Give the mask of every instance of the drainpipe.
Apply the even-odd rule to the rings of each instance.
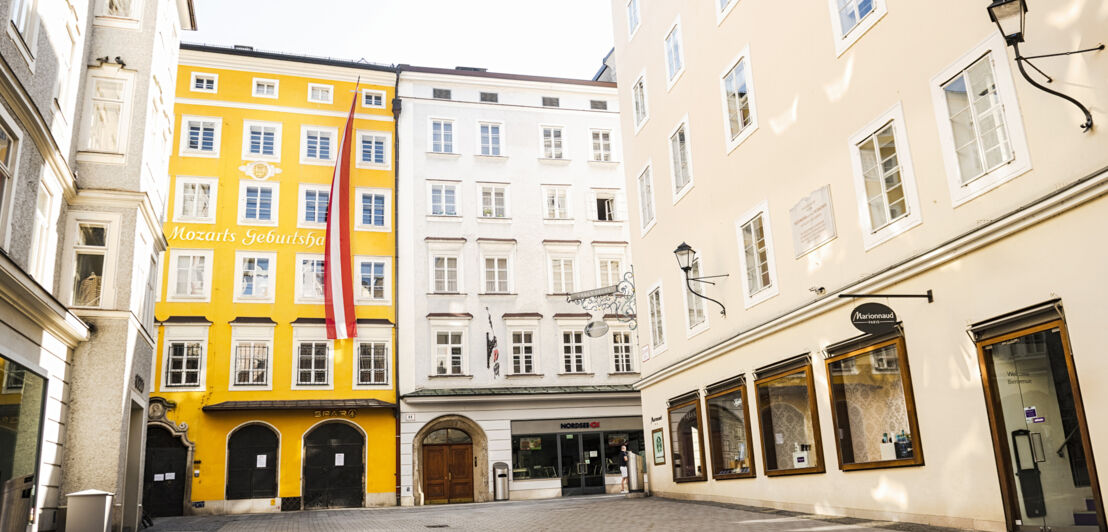
[[[399,120],[402,108],[402,104],[398,94],[399,78],[403,67],[399,65],[394,70],[395,75],[394,88],[394,97],[392,101],[392,109],[394,120],[394,154],[393,158],[394,172],[393,206],[394,252],[394,266],[393,270],[394,278],[394,338],[394,377],[395,407],[394,411],[395,423],[395,488],[396,506],[401,506],[401,423],[399,381],[400,353],[398,348],[399,344],[400,319],[399,292],[397,284],[400,263],[399,258],[398,198],[399,182]]]

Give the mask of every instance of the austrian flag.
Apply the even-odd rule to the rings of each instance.
[[[334,171],[327,213],[324,271],[324,287],[327,335],[329,339],[343,339],[356,337],[356,321],[353,302],[353,277],[351,259],[350,195],[351,191],[350,164],[351,151],[349,144],[353,129],[353,121],[357,90],[355,86],[355,95],[338,148],[339,158]]]

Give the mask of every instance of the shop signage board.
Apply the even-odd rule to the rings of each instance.
[[[892,332],[895,328],[897,323],[897,318],[895,312],[889,307],[883,304],[870,302],[856,306],[851,312],[850,318],[853,326],[864,333],[876,335]]]

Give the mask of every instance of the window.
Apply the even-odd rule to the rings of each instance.
[[[18,152],[18,139],[8,125],[8,121],[0,121],[0,229],[10,222],[7,208],[9,204],[8,197],[13,194],[15,165]],[[6,113],[2,113],[4,118],[8,118]]]
[[[324,299],[324,258],[320,255],[312,256],[298,255],[296,296],[297,303],[314,302]]]
[[[41,180],[39,185],[36,199],[34,216],[32,224],[32,241],[31,254],[29,260],[29,273],[44,286],[52,286],[56,249],[56,196],[46,184],[45,180]],[[3,186],[0,184],[0,205],[3,205]],[[0,176],[0,183],[4,180]]]
[[[632,353],[632,346],[631,333],[628,331],[613,331],[611,336],[612,340],[613,373],[629,373],[634,372]]]
[[[454,153],[453,146],[453,121],[449,120],[436,120],[431,120],[431,151],[435,153]]]
[[[274,278],[276,270],[276,253],[253,253],[240,251],[236,253],[237,268],[236,277],[235,301],[248,301],[273,302],[276,285]]]
[[[47,414],[47,395],[49,386],[47,379],[14,361],[5,357],[0,357],[0,379],[4,384],[5,405],[12,413],[6,415],[8,424],[5,436],[8,442],[0,450],[0,461],[6,464],[4,474],[5,478],[16,479],[31,477],[38,479],[39,473],[48,474],[39,465],[44,457],[41,450],[44,445],[43,430],[57,431],[58,425],[45,423],[44,418]]]
[[[104,279],[106,258],[108,251],[108,238],[109,230],[106,224],[77,222],[77,234],[74,247],[75,259],[74,267],[75,273],[73,288],[73,305],[83,307],[97,307],[101,306],[102,287]]]
[[[843,353],[830,352],[826,362],[829,374],[830,394],[840,468],[846,470],[869,468],[879,464],[884,466],[923,465],[922,451],[919,447],[915,407],[903,338],[900,337]]]
[[[862,19],[873,11],[873,0],[837,0],[838,4],[838,11],[842,34],[844,35],[850,32],[858,23]]]
[[[695,294],[686,286],[685,290],[686,300],[687,322],[687,328],[691,331],[707,325],[707,317],[705,309],[705,300]],[[691,279],[700,277],[700,261],[699,257],[694,257],[691,262],[688,275]]]
[[[608,102],[605,100],[590,100],[590,109],[595,110],[608,110]]]
[[[674,24],[665,39],[665,53],[667,72],[667,79],[671,87],[680,73],[682,73],[684,68],[683,61],[683,55],[681,47],[681,40],[680,25],[679,22]]]
[[[296,382],[297,386],[316,386],[329,384],[329,368],[328,355],[329,347],[327,341],[302,341],[297,343],[297,375]]]
[[[233,386],[267,386],[269,382],[268,376],[269,362],[269,343],[265,341],[238,341],[233,344],[234,353],[233,360]]]
[[[300,223],[298,225],[306,227],[325,227],[327,220],[329,204],[329,197],[330,193],[326,186],[312,185],[301,185],[301,212],[299,217]]]
[[[215,223],[215,216],[216,195],[218,190],[218,182],[216,178],[177,177],[176,184],[175,221],[184,222],[190,222]]]
[[[902,183],[893,127],[891,121],[857,146],[861,163],[866,199],[871,227],[871,231],[875,231],[907,214],[908,210]]]
[[[610,131],[604,130],[591,130],[592,144],[592,161],[611,161],[611,138]]]
[[[629,38],[635,34],[640,24],[639,0],[630,0],[627,4],[627,14]]]
[[[479,98],[481,102],[490,103],[498,103],[498,93],[488,92],[480,92]]]
[[[560,102],[559,98],[555,97],[542,97],[542,106],[547,107],[560,107]]]
[[[369,108],[385,108],[385,97],[386,93],[383,91],[363,89],[362,94],[362,106]]]
[[[644,233],[655,223],[654,208],[653,182],[650,168],[648,165],[638,178],[640,216],[642,229]]]
[[[82,149],[86,151],[105,153],[122,153],[125,147],[128,115],[127,110],[129,93],[128,80],[94,75],[97,69],[90,70],[87,105],[90,110],[86,124],[86,133]]]
[[[169,300],[208,300],[210,289],[213,251],[209,250],[184,250],[178,249],[170,251],[169,278]]]
[[[961,184],[965,184],[1012,160],[1013,154],[1006,125],[1003,103],[998,92],[991,56],[986,55],[975,62],[944,85],[943,90],[953,137]]]
[[[457,293],[459,290],[458,277],[458,256],[432,256],[433,273],[433,291],[437,293]]]
[[[505,218],[507,215],[506,202],[506,187],[502,186],[488,185],[481,185],[481,217],[486,218]]]
[[[387,289],[387,274],[388,270],[386,261],[382,259],[374,259],[370,260],[358,260],[358,271],[360,290],[358,297],[362,300],[383,301],[387,300],[389,296]]]
[[[601,288],[616,285],[622,280],[621,260],[617,258],[600,258],[598,261],[598,287]]]
[[[219,150],[220,128],[221,120],[213,118],[206,118],[184,117],[182,122],[186,125],[182,133],[181,150],[181,155],[193,155],[218,156]]]
[[[433,88],[432,93],[432,98],[437,99],[441,99],[450,100],[452,96],[452,93],[450,89],[445,89]]]
[[[774,263],[771,231],[768,222],[769,216],[765,202],[739,219],[737,226],[742,252],[739,257],[744,271],[743,281],[745,290],[744,303],[747,308],[778,293]]]
[[[722,88],[725,104],[728,148],[732,149],[756,129],[749,72],[748,49],[744,49],[740,58],[729,71],[722,76]]]
[[[451,184],[431,184],[431,210],[430,214],[436,216],[457,216],[457,185]]]
[[[320,84],[308,83],[308,102],[329,104],[333,102],[333,86]]]
[[[692,183],[692,177],[686,125],[683,121],[670,136],[670,152],[673,170],[673,192],[675,201],[684,195]]]
[[[436,331],[435,336],[435,344],[434,375],[464,375],[464,360],[463,333],[459,331]]]
[[[679,404],[672,404],[668,409],[668,425],[671,441],[671,456],[673,471],[673,479],[677,482],[706,480],[704,467],[702,427],[699,396],[694,392],[689,397],[678,399]]]
[[[568,208],[568,189],[560,187],[548,187],[544,190],[545,218],[549,220],[565,220],[570,218],[570,214]]]
[[[651,334],[652,345],[655,349],[660,351],[665,345],[665,337],[661,288],[659,285],[651,291],[648,296],[648,306]]]
[[[754,459],[752,455],[751,430],[748,420],[748,406],[745,388],[745,381],[741,377],[735,385],[727,389],[709,388],[706,399],[707,407],[709,449],[711,453],[712,473],[714,479],[747,478],[755,476]]]
[[[377,231],[388,230],[391,221],[390,212],[391,203],[388,190],[378,189],[358,189],[357,194],[358,201],[357,206],[357,220],[356,229]]]
[[[358,358],[357,385],[379,385],[388,383],[387,365],[388,357],[388,351],[386,342],[360,342],[358,346]]]
[[[512,343],[512,374],[531,374],[535,373],[534,356],[534,331],[526,330],[528,331],[514,331],[511,333]]]
[[[188,387],[196,387],[201,385],[201,370],[203,357],[204,343],[199,341],[169,341],[167,345],[165,365],[166,371],[164,388]]]
[[[575,258],[555,257],[550,259],[551,277],[551,283],[550,294],[566,294],[574,292],[575,288],[575,274],[574,269]]]
[[[583,331],[575,330],[561,330],[562,340],[562,365],[563,373],[583,373],[586,371],[585,366]]]
[[[390,163],[389,148],[391,148],[390,137],[384,134],[370,133],[363,133],[359,132],[358,167],[387,167]]]
[[[547,159],[564,159],[563,146],[563,129],[559,127],[553,127],[545,126],[542,129],[543,143],[543,157]]]
[[[194,92],[217,93],[218,74],[197,73],[193,72],[192,75],[190,90]]]
[[[33,45],[29,38],[28,30],[32,25],[32,21],[36,18],[36,0],[15,0],[11,9],[11,20],[15,28],[24,40],[26,45]]]
[[[306,126],[302,128],[302,137],[301,141],[302,147],[301,162],[308,164],[325,164],[329,165],[334,162],[334,149],[337,130],[333,128],[325,128]]]
[[[616,194],[611,192],[594,192],[595,200],[595,221],[618,221],[616,205]]]
[[[250,181],[244,181],[240,189],[240,206],[239,223],[250,225],[277,225],[278,186],[276,183],[257,183]]]
[[[561,476],[558,471],[559,463],[558,434],[541,434],[537,435],[512,435],[512,462],[514,469],[512,473],[513,480],[547,479],[557,479]]]
[[[922,222],[909,150],[906,143],[902,108],[898,104],[850,137],[855,188],[864,245],[867,250],[908,230]]]
[[[255,97],[271,98],[276,99],[278,96],[278,81],[269,79],[254,78],[253,83],[253,91],[252,95]]]
[[[840,56],[855,42],[884,16],[886,12],[886,0],[827,0],[832,22],[831,26],[835,36],[836,55]]]
[[[137,18],[141,2],[130,0],[105,0],[99,14],[112,17],[129,18]]]
[[[279,160],[281,151],[281,129],[280,124],[272,123],[252,122],[246,121],[244,125],[244,135],[243,158],[249,160]]]
[[[479,123],[480,149],[480,154],[487,156],[501,156],[501,125],[497,123],[483,123]]]
[[[645,79],[645,75],[641,75],[635,82],[632,87],[632,99],[634,116],[634,120],[637,132],[648,116],[648,111],[646,98]]]
[[[510,291],[509,282],[509,269],[507,257],[486,257],[484,260],[485,284],[485,293],[507,293]]]
[[[759,413],[762,445],[765,461],[766,476],[824,472],[822,444],[819,428],[818,414],[814,404],[814,388],[811,367],[805,358],[798,366],[776,374],[762,377],[755,381],[755,387]]]

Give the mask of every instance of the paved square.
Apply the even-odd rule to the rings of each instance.
[[[648,530],[833,531],[932,531],[953,530],[919,525],[810,515],[776,510],[673,500],[654,497],[629,499],[616,495],[576,497],[545,500],[415,507],[308,511],[271,514],[163,518],[156,520],[152,532],[264,531],[269,532],[458,530],[463,531],[545,531],[609,530],[616,531]]]

